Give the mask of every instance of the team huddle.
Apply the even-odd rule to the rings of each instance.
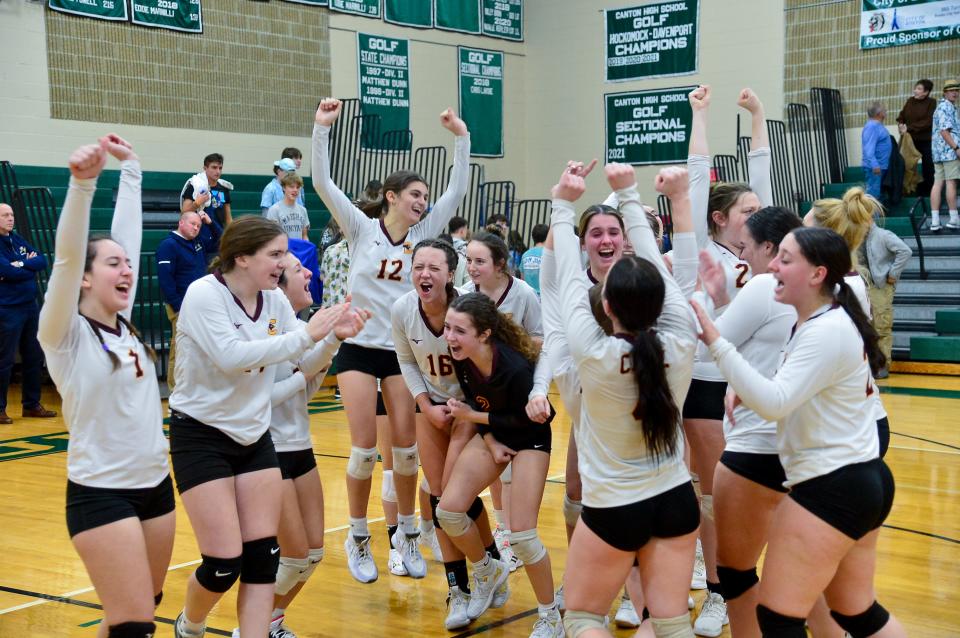
[[[70,156],[71,181],[57,230],[55,260],[38,333],[69,425],[67,527],[105,609],[99,635],[120,638],[151,637],[173,546],[176,505],[168,460],[201,553],[173,631],[178,638],[203,637],[211,608],[240,580],[235,637],[293,637],[285,612],[324,557],[323,493],[312,446],[307,406],[333,362],[351,436],[346,475],[350,527],[344,545],[349,572],[361,584],[379,579],[366,512],[378,455],[378,396],[386,408],[391,472],[382,489],[396,502],[396,529],[390,528],[391,572],[423,579],[429,569],[420,547],[437,544],[447,582],[446,630],[462,629],[510,598],[510,573],[522,565],[538,603],[531,638],[606,636],[610,606],[622,595],[639,635],[671,638],[719,636],[728,622],[733,636],[801,637],[809,626],[816,636],[905,636],[900,623],[875,600],[873,581],[877,536],[893,502],[894,479],[882,459],[890,432],[873,376],[886,364],[870,319],[865,284],[855,270],[862,212],[877,204],[860,190],[837,204],[823,199],[806,218],[771,204],[770,155],[762,104],[748,88],[737,101],[752,116],[749,183],[711,183],[706,121],[712,90],[702,85],[689,94],[693,115],[688,164],[660,170],[652,187],[671,202],[673,250],[663,255],[661,220],[644,205],[632,166],[611,163],[602,168],[611,196],[577,213],[594,163],[568,162],[551,192],[553,207],[539,272],[539,292],[509,272],[509,247],[495,233],[477,233],[461,254],[441,236],[463,199],[469,185],[470,133],[449,108],[439,119],[456,140],[449,186],[433,204],[424,178],[406,169],[385,176],[378,200],[358,206],[330,179],[330,131],[343,105],[327,98],[317,108],[312,141],[313,185],[343,233],[350,255],[346,302],[297,318],[311,306],[310,273],[287,249],[287,235],[277,222],[258,216],[240,217],[225,227],[211,272],[188,287],[176,325],[176,384],[169,400],[169,446],[163,434],[163,407],[151,361],[157,356],[129,321],[136,290],[142,228],[139,160],[128,142],[112,134]],[[554,581],[551,557],[536,531],[552,448],[567,444],[566,491],[563,508],[569,546],[562,584]],[[88,236],[95,183],[109,155],[122,162],[111,236]],[[557,414],[547,395],[553,382],[572,422],[570,441],[553,441],[551,425]],[[690,587],[709,590],[693,625]],[[480,493],[491,488],[498,525],[492,527]],[[457,289],[453,279],[463,259],[470,281]],[[765,548],[762,578],[756,566]]]

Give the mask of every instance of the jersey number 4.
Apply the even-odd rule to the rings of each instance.
[[[434,355],[430,354],[427,358],[430,368],[430,372],[431,376],[450,376],[454,371],[451,357],[447,355],[439,355],[437,358],[438,367],[434,361]]]
[[[377,276],[378,279],[386,279],[392,281],[402,281],[402,278],[400,274],[404,263],[398,259],[391,261],[383,258]],[[392,267],[392,270],[388,273],[387,271],[388,265]]]

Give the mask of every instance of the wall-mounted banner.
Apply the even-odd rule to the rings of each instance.
[[[153,27],[192,33],[203,33],[201,6],[201,0],[132,0],[132,23],[142,26]]]
[[[406,26],[428,28],[433,27],[433,0],[384,0],[384,18],[385,22]]]
[[[870,49],[909,45],[928,42],[960,38],[960,0],[862,0],[860,28],[860,49]]]
[[[480,0],[434,0],[435,28],[473,34],[479,34],[481,30],[480,9]]]
[[[409,129],[410,86],[409,73],[409,45],[408,40],[366,34],[357,32],[359,83],[359,96],[362,115],[376,115],[380,116],[379,136],[388,131]],[[379,147],[379,140],[372,141],[372,146]]]
[[[311,5],[321,7],[328,7],[328,0],[285,0],[283,1],[301,4]]]
[[[605,94],[606,160],[639,165],[685,162],[688,152],[688,143],[692,120],[692,112],[687,96],[696,86]]]
[[[523,41],[523,0],[482,0],[482,31],[483,35],[505,39],[519,41]]]
[[[606,81],[611,82],[692,74],[698,71],[699,9],[699,0],[663,0],[637,6],[605,11],[606,57]]]
[[[367,17],[377,18],[381,18],[381,5],[380,0],[329,0],[329,7],[331,10],[359,15]]]
[[[468,48],[460,46],[458,50],[459,70],[459,112],[471,132],[471,155],[482,157],[503,157],[503,68],[504,56],[503,52]]]
[[[51,10],[99,19],[117,21],[128,21],[126,0],[49,0],[49,6]]]

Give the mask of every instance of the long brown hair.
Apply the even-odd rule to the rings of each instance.
[[[380,217],[388,211],[389,205],[386,195],[387,192],[392,192],[398,195],[410,185],[415,182],[420,182],[429,188],[428,184],[418,173],[407,170],[399,170],[389,175],[382,185],[379,193],[379,197],[361,202],[359,208],[369,217],[376,219]]]
[[[728,218],[730,210],[740,199],[743,195],[753,192],[748,184],[740,182],[720,182],[710,188],[708,203],[708,233],[713,239],[719,234],[720,229],[713,217],[713,212],[719,212],[724,219]]]
[[[450,302],[449,308],[455,311],[468,314],[478,334],[487,330],[491,330],[491,338],[496,339],[519,353],[532,364],[536,364],[540,350],[525,330],[505,315],[498,311],[493,301],[483,293],[475,292],[459,296]]]

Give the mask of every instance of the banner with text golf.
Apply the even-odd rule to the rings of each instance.
[[[687,96],[695,87],[694,86],[605,94],[606,161],[627,163],[635,165],[662,164],[686,161],[692,113]]]
[[[605,10],[606,56],[606,81],[613,82],[690,74],[696,73],[698,68],[698,28],[699,0],[667,0],[625,8]]]
[[[928,42],[960,38],[960,0],[862,0],[860,27],[860,49],[870,49],[909,45]],[[954,60],[960,60],[960,55],[955,51]]]
[[[357,32],[358,49],[359,95],[362,115],[377,115],[380,119],[378,136],[371,142],[373,147],[380,148],[379,140],[385,132],[409,129],[410,94],[408,40],[371,35]],[[365,133],[363,140],[370,139]]]

